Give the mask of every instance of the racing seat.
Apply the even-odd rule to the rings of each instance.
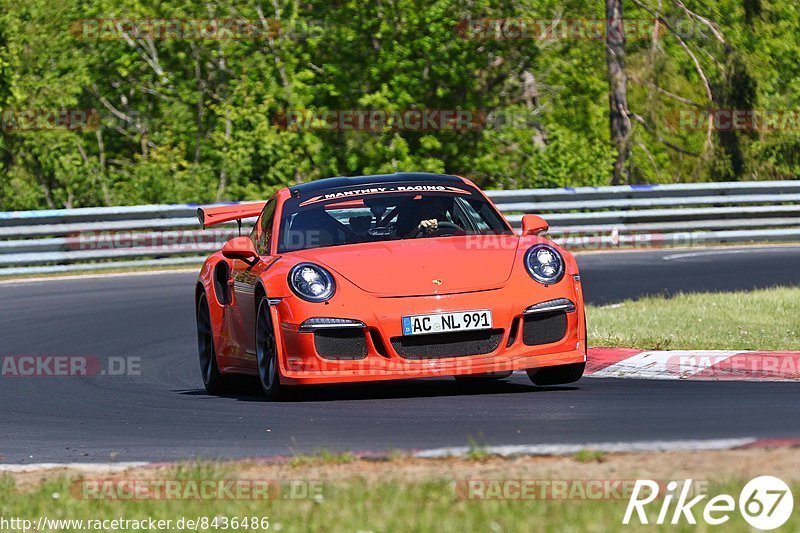
[[[372,221],[372,217],[367,215],[362,216],[358,216],[350,217],[348,221],[349,223],[350,229],[358,235],[363,236],[367,235],[371,225]]]

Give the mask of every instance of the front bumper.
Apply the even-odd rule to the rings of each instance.
[[[377,297],[362,293],[338,299],[349,303],[337,305],[334,300],[326,304],[311,304],[294,297],[284,298],[271,308],[276,329],[282,377],[285,384],[319,384],[478,374],[522,370],[540,367],[584,362],[586,357],[585,320],[580,282],[569,277],[555,286],[543,287],[522,296],[511,287],[468,293],[390,298]],[[501,337],[494,348],[486,353],[453,356],[446,354],[417,358],[401,354],[397,342],[402,336],[401,317],[411,315],[473,310],[491,309],[494,330]],[[352,328],[363,334],[365,355],[352,358],[334,359],[320,355],[315,339],[315,330],[302,326],[307,319],[317,317],[339,318],[361,323],[364,327]],[[560,300],[562,307],[556,311],[564,314],[566,325],[563,338],[533,346],[524,343],[523,332],[526,316],[540,315],[542,309],[535,304]],[[563,307],[564,299],[574,305]]]

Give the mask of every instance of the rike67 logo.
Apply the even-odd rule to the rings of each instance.
[[[675,525],[684,521],[689,524],[697,524],[696,512],[708,525],[721,525],[727,522],[737,509],[747,523],[754,528],[761,530],[773,530],[785,524],[792,514],[794,503],[790,487],[780,479],[772,476],[760,476],[748,482],[739,494],[738,501],[731,495],[721,494],[713,497],[701,504],[709,495],[701,494],[689,500],[692,489],[692,479],[687,479],[681,484],[675,480],[667,484],[655,524],[662,525],[668,523]],[[659,484],[651,480],[636,480],[622,523],[628,525],[635,514],[641,524],[649,524],[645,508],[659,497]]]

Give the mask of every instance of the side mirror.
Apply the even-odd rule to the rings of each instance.
[[[549,225],[543,218],[537,215],[527,214],[522,217],[522,235],[539,235],[548,231]]]
[[[226,242],[222,249],[223,256],[229,259],[239,259],[247,262],[251,262],[259,256],[252,241],[249,237],[243,236],[236,237]]]

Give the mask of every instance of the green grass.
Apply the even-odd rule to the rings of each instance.
[[[606,453],[601,451],[584,449],[579,451],[575,453],[574,458],[577,461],[583,463],[590,463],[595,462],[600,463],[604,461],[606,457]]]
[[[57,478],[45,482],[34,489],[17,489],[9,477],[0,478],[0,504],[3,518],[21,517],[36,520],[42,515],[52,519],[170,519],[225,516],[230,518],[269,517],[269,531],[404,532],[412,531],[427,532],[499,531],[506,532],[551,531],[555,532],[658,531],[716,531],[721,529],[708,526],[664,526],[620,525],[628,501],[622,499],[597,501],[561,500],[467,500],[455,487],[454,478],[421,479],[413,481],[386,480],[369,482],[361,478],[324,484],[322,497],[310,499],[242,500],[132,500],[126,501],[84,500],[71,493],[69,480]],[[165,474],[162,478],[194,479],[201,480],[222,478],[234,474],[219,471],[212,464]],[[738,496],[743,482],[730,481],[709,488],[709,495],[726,493]],[[734,512],[724,531],[750,531],[739,514]],[[800,531],[800,514],[795,513],[783,531]],[[660,502],[648,508],[650,520],[655,520]],[[702,522],[702,510],[695,516]],[[511,472],[509,479],[517,479]]]
[[[485,461],[490,455],[487,445],[482,440],[477,440],[471,437],[468,440],[469,447],[466,456],[470,461]]]
[[[748,292],[680,294],[670,298],[650,297],[602,307],[587,306],[589,344],[596,347],[628,347],[646,349],[800,350],[800,288],[774,288]]]
[[[321,449],[316,454],[312,455],[299,454],[292,457],[290,461],[290,466],[297,467],[309,465],[334,464],[346,464],[356,460],[356,456],[352,453],[347,451],[341,452],[335,452],[325,449]]]

